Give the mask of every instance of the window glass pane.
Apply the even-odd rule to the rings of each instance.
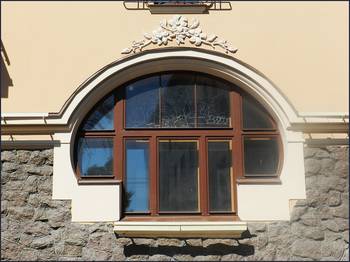
[[[194,81],[195,79],[194,74],[184,73],[176,73],[172,74],[166,74],[161,76],[162,94],[162,108],[161,113],[162,123],[162,127],[175,128],[190,128],[195,126],[194,93]]]
[[[159,144],[159,201],[160,211],[198,211],[198,156],[197,141],[171,140],[162,140]]]
[[[113,176],[113,140],[109,138],[79,138],[78,147],[78,157],[79,169],[82,176]]]
[[[271,120],[267,111],[257,102],[252,99],[247,97],[243,97],[243,128],[246,129],[269,129],[273,128],[273,126]]]
[[[114,128],[114,96],[112,95],[106,99],[99,105],[96,108],[88,117],[85,121],[84,125],[83,126],[83,130],[87,131],[88,130],[113,130]]]
[[[232,178],[231,157],[232,159],[231,145],[230,141],[209,141],[208,146],[208,164],[209,186],[209,201],[210,211],[232,211],[232,187],[233,183]]]
[[[148,141],[144,140],[126,140],[126,177],[124,203],[125,210],[129,212],[133,212],[137,211],[140,212],[149,210],[149,145]]]
[[[126,127],[129,128],[150,128],[159,127],[159,76],[153,76],[135,82],[126,86]]]
[[[254,176],[275,175],[277,171],[278,161],[278,144],[276,138],[247,138],[247,136],[244,140],[244,152],[245,176]]]
[[[197,94],[197,109],[198,127],[215,127],[219,128],[226,127],[230,127],[230,102],[229,91],[228,87],[225,83],[214,78],[200,75],[197,78],[197,86],[196,90]]]

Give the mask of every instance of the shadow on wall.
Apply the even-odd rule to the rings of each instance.
[[[182,255],[198,256],[219,255],[221,256],[231,254],[236,254],[242,256],[247,256],[254,255],[255,251],[254,246],[246,244],[240,244],[239,239],[235,239],[236,241],[235,245],[230,244],[218,243],[214,243],[204,247],[200,245],[198,246],[188,245],[185,239],[186,245],[181,247],[168,245],[164,246],[151,246],[144,244],[132,244],[124,247],[124,255],[127,257],[135,255],[157,255],[157,254],[169,256]],[[244,237],[242,234],[242,238],[250,238],[255,236],[246,231]]]
[[[13,83],[8,71],[7,66],[10,66],[10,62],[7,53],[3,44],[1,40],[1,98],[8,98],[8,94],[9,86],[13,86]]]

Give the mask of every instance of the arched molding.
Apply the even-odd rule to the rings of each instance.
[[[47,119],[48,123],[55,124],[66,124],[73,133],[75,128],[90,109],[95,104],[106,94],[126,82],[140,76],[156,72],[167,70],[189,70],[211,74],[231,82],[237,85],[255,97],[259,102],[263,104],[266,108],[279,123],[282,130],[286,130],[290,127],[291,123],[297,121],[298,117],[293,107],[278,88],[277,88],[264,76],[255,70],[241,62],[229,56],[214,52],[208,52],[207,50],[183,48],[171,48],[166,50],[154,50],[143,52],[145,53],[130,56],[111,64],[102,69],[80,86],[67,102],[62,110],[57,114],[50,114]]]

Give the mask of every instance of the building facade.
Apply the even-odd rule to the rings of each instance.
[[[348,218],[348,21],[347,5],[342,2],[246,2],[214,1],[121,1],[117,2],[2,2],[2,73],[1,93],[2,197],[1,202],[2,238],[2,259],[9,260],[319,260],[348,260],[349,223]]]

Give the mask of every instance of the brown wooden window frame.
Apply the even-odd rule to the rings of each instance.
[[[180,72],[188,72],[190,71],[163,71],[153,74],[149,74],[132,80],[118,87],[102,99],[101,102],[109,96],[113,94],[115,98],[114,113],[114,130],[108,131],[85,131],[80,127],[76,136],[75,147],[75,171],[78,183],[83,183],[90,180],[99,180],[106,183],[121,181],[125,181],[125,141],[131,139],[148,140],[149,144],[149,212],[123,212],[124,220],[132,220],[171,221],[173,218],[195,220],[227,220],[231,221],[237,219],[237,184],[250,183],[256,184],[263,183],[280,183],[279,176],[283,159],[283,150],[281,138],[276,122],[269,116],[274,127],[266,129],[243,129],[243,97],[250,95],[232,83],[229,83],[232,88],[229,92],[230,102],[230,127],[216,128],[139,128],[126,128],[126,120],[125,116],[126,108],[126,98],[125,87],[132,82],[145,78],[157,75]],[[172,139],[170,140],[182,139],[197,140],[199,148],[198,154],[199,164],[199,194],[198,198],[199,202],[199,211],[187,213],[185,212],[159,212],[159,176],[158,141],[163,139]],[[233,184],[231,188],[233,189],[233,210],[229,212],[209,212],[209,206],[208,163],[207,159],[208,149],[208,142],[212,140],[227,140],[231,141],[232,151],[232,168]],[[87,138],[113,138],[113,176],[81,176],[77,160],[77,143],[80,137]],[[244,137],[276,137],[278,144],[278,166],[276,174],[272,175],[257,177],[244,177]],[[202,75],[218,78],[207,74],[196,72],[190,72],[197,75]],[[97,103],[87,115],[88,116],[100,103]],[[221,81],[227,82],[221,78]]]

